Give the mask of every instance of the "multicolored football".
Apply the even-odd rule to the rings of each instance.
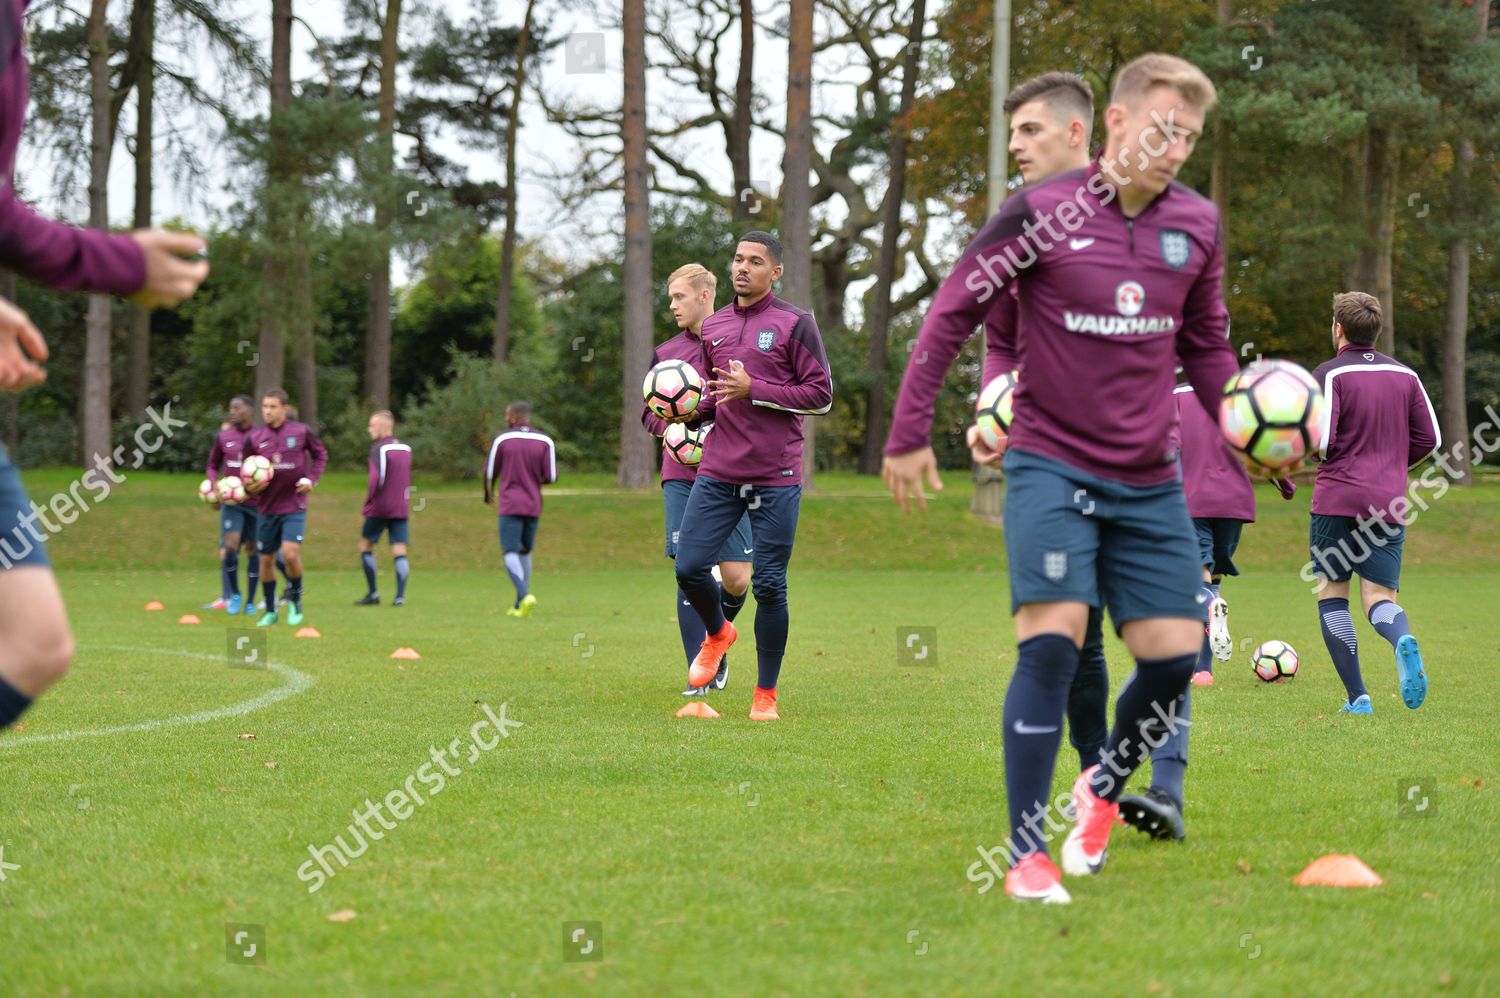
[[[1013,398],[1019,375],[1017,371],[1012,371],[996,377],[987,384],[979,394],[976,404],[976,422],[981,438],[992,449],[997,449],[1000,443],[1006,436],[1013,417]]]
[[[1326,431],[1326,399],[1316,380],[1303,367],[1286,360],[1259,360],[1248,365],[1226,384],[1221,401],[1220,426],[1226,440],[1251,472],[1261,475],[1293,469],[1321,449]]]
[[[259,484],[269,481],[274,475],[274,469],[270,460],[262,455],[251,455],[243,459],[240,477],[243,483],[250,483]]]
[[[663,419],[673,419],[689,415],[697,409],[705,389],[705,383],[695,368],[689,363],[679,360],[666,360],[655,365],[648,371],[643,384],[643,398],[648,409]]]
[[[663,448],[666,455],[676,462],[685,466],[696,466],[701,462],[704,439],[712,427],[712,423],[697,429],[691,429],[681,423],[669,424],[663,437]]]
[[[217,491],[220,501],[227,505],[236,505],[244,501],[248,496],[241,479],[236,476],[229,476],[219,480],[217,484]]]
[[[219,500],[218,494],[214,483],[207,479],[203,479],[200,483],[197,490],[200,500],[207,504],[217,504]]]
[[[1269,683],[1290,679],[1296,675],[1299,664],[1299,658],[1293,647],[1281,640],[1271,640],[1260,645],[1251,652],[1250,661],[1256,676],[1263,681]]]

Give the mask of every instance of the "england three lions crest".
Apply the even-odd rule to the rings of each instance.
[[[1163,260],[1174,269],[1181,269],[1188,263],[1191,256],[1191,242],[1186,232],[1173,229],[1163,229],[1160,233],[1160,244]]]
[[[757,341],[758,348],[763,352],[769,352],[774,345],[776,334],[774,330],[768,329],[763,329],[758,332]]]

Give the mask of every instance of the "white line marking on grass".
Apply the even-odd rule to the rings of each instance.
[[[284,677],[287,681],[278,688],[246,701],[207,711],[132,724],[18,737],[0,737],[0,751],[10,750],[23,745],[56,742],[201,724],[248,714],[304,692],[315,684],[316,677],[286,665],[270,661],[268,668]],[[215,661],[221,660],[221,656],[195,652],[127,646],[81,645],[80,649],[142,653],[156,655],[171,655]]]

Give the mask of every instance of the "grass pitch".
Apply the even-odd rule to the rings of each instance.
[[[1257,682],[1242,657],[1218,668],[1218,685],[1195,693],[1186,843],[1165,845],[1119,829],[1102,876],[1067,882],[1075,903],[1065,909],[1017,905],[966,872],[1005,832],[998,711],[1014,655],[1000,533],[969,518],[961,475],[924,518],[903,519],[868,479],[828,476],[805,502],[791,578],[792,627],[777,725],[746,721],[754,675],[752,599],[715,721],[675,719],[683,673],[656,493],[611,493],[600,479],[568,480],[547,501],[536,559],[537,615],[511,621],[491,515],[470,488],[420,486],[408,607],[353,608],[363,588],[354,553],[362,478],[333,476],[312,501],[306,619],[323,637],[298,640],[284,623],[266,638],[271,669],[229,668],[229,619],[197,607],[216,593],[212,516],[191,501],[195,479],[138,474],[51,544],[81,647],[72,674],[0,741],[0,873],[0,991],[16,994],[769,993],[943,994],[1024,992],[1277,994],[1336,986],[1348,994],[1500,989],[1494,878],[1494,705],[1500,625],[1489,606],[1500,587],[1500,485],[1449,493],[1410,529],[1403,600],[1424,648],[1433,690],[1419,712],[1400,706],[1388,644],[1357,624],[1375,717],[1335,717],[1342,690],[1320,642],[1313,598],[1302,581],[1308,490],[1285,505],[1266,489],[1226,595],[1237,645],[1282,637],[1302,653],[1301,675],[1275,687]],[[484,704],[521,724],[491,749],[449,757],[458,773],[314,892],[298,874],[313,846],[352,839],[352,812],[405,786],[434,750],[469,739]],[[1356,853],[1387,880],[1376,890],[1298,889],[1291,878],[1323,853]],[[904,658],[899,634],[918,629],[933,640],[927,659]],[[38,501],[66,485],[66,474],[26,476]],[[1117,688],[1131,665],[1111,639],[1111,679]],[[1070,784],[1076,757],[1065,746],[1055,790]],[[420,661],[390,660],[397,646],[416,647]],[[381,552],[383,595],[390,597],[390,558]]]

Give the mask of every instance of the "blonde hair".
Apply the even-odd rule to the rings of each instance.
[[[714,274],[702,265],[697,263],[691,263],[675,269],[668,277],[668,286],[680,279],[687,279],[695,291],[709,290],[711,295],[716,293],[717,279]]]
[[[1165,86],[1176,90],[1184,100],[1206,111],[1212,110],[1217,102],[1216,88],[1206,74],[1195,65],[1179,57],[1161,53],[1148,53],[1130,62],[1120,70],[1115,79],[1110,99],[1111,103],[1132,106],[1156,87]]]

